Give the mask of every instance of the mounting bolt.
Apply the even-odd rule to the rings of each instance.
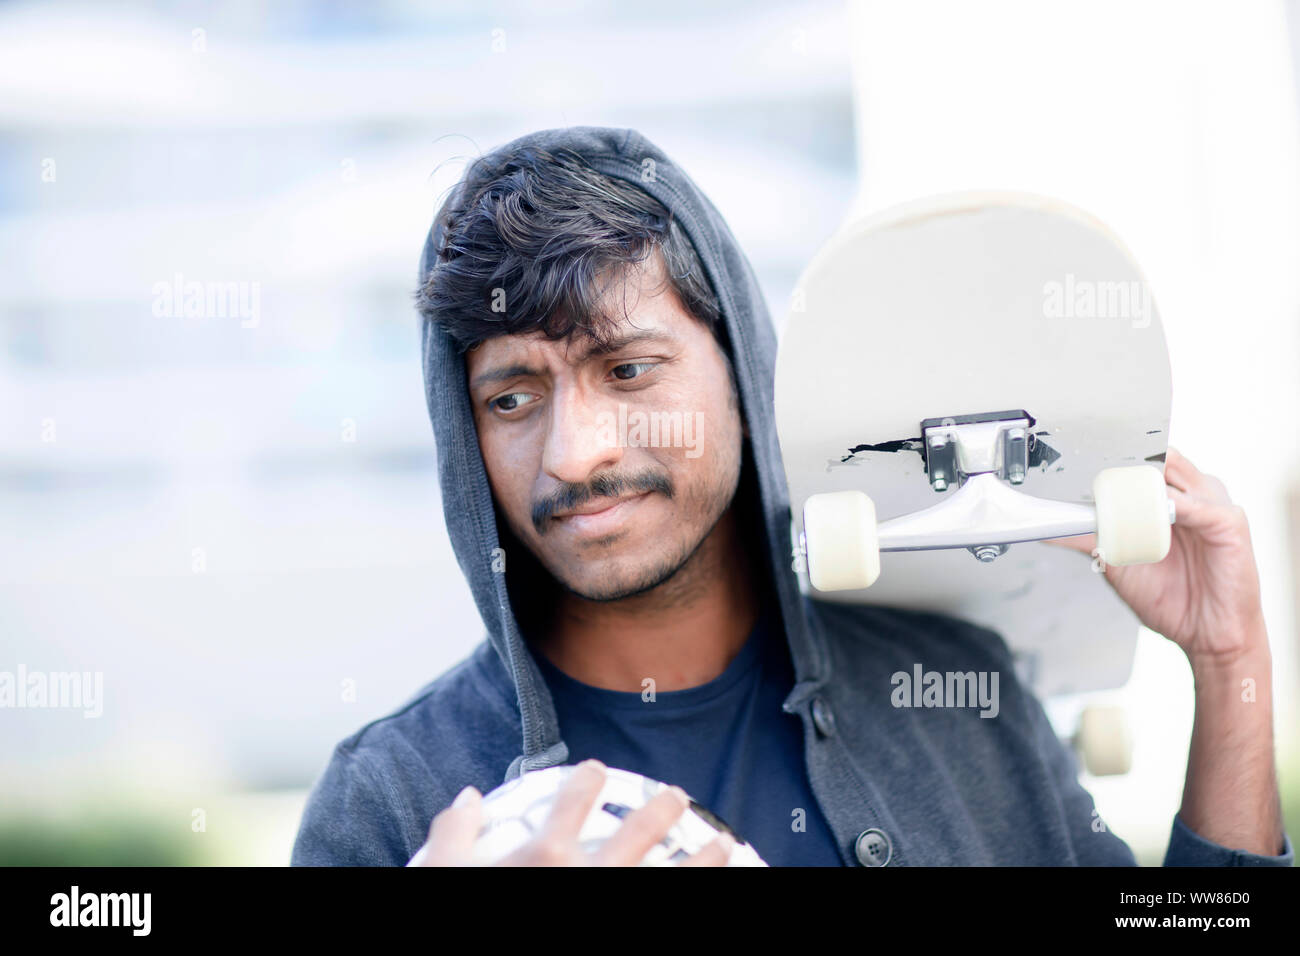
[[[1024,483],[1027,463],[1026,430],[1020,427],[1007,429],[1005,434],[1006,440],[1005,454],[1007,463],[1006,470],[1006,476],[1011,484],[1018,485]]]
[[[1006,550],[1005,546],[991,545],[973,547],[970,550],[981,563],[989,563],[993,561]]]

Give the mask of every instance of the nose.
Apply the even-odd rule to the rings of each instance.
[[[621,461],[624,449],[619,440],[617,407],[613,403],[597,400],[578,385],[562,385],[553,392],[542,469],[559,482],[585,484],[592,475],[612,468]]]

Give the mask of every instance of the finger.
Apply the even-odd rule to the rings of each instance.
[[[1223,482],[1215,476],[1202,472],[1180,453],[1170,447],[1166,456],[1165,478],[1168,485],[1177,489],[1218,504],[1231,505],[1231,499]]]
[[[1043,543],[1067,549],[1081,552],[1090,555],[1095,547],[1095,534],[1085,534],[1059,538],[1043,539]]]
[[[689,806],[689,798],[679,787],[667,787],[640,808],[628,815],[614,835],[608,839],[596,854],[596,866],[635,866],[654,845],[661,841]]]
[[[1219,478],[1209,475],[1203,475],[1202,486],[1199,490],[1200,496],[1215,504],[1226,506],[1232,505],[1231,498],[1224,483]]]
[[[458,866],[467,864],[471,857],[473,845],[481,827],[482,813],[482,796],[476,788],[469,786],[462,790],[450,806],[434,817],[426,843],[407,866]]]
[[[734,838],[728,833],[724,832],[700,851],[677,864],[680,867],[703,867],[726,866],[736,844]]]
[[[1223,502],[1207,499],[1171,488],[1168,491],[1168,497],[1175,505],[1175,529],[1201,530],[1224,525],[1225,521],[1240,523],[1245,521],[1245,514],[1243,510],[1229,501]]]
[[[576,841],[594,803],[603,787],[606,775],[604,765],[596,760],[587,760],[577,765],[557,793],[550,812],[542,829],[543,836],[554,841]]]
[[[1199,470],[1183,455],[1171,446],[1167,450],[1164,462],[1164,474],[1167,485],[1182,491],[1188,491],[1196,486],[1201,476]]]

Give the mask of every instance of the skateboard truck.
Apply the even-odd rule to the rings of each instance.
[[[878,530],[880,551],[903,551],[966,547],[982,562],[990,562],[1005,551],[1005,546],[1013,543],[1090,533],[1098,530],[1096,509],[1087,505],[1038,498],[1013,489],[994,471],[968,475],[955,493],[932,507],[880,523]]]
[[[921,424],[924,449],[931,484],[936,492],[945,492],[954,482],[961,484],[970,475],[992,472],[1015,486],[1023,483],[1028,469],[1030,430],[1034,421],[1023,409],[985,414],[926,419]]]
[[[898,551],[966,547],[980,561],[987,564],[1006,552],[1011,543],[1092,533],[1098,530],[1096,507],[1035,497],[1009,487],[1023,484],[1028,470],[1030,433],[1034,420],[1024,409],[927,419],[920,424],[931,485],[939,493],[957,484],[957,492],[939,505],[881,523],[878,530],[880,551]],[[1168,503],[1169,523],[1173,521],[1173,502]]]
[[[936,506],[879,524],[880,551],[894,551],[965,547],[982,563],[992,562],[1015,542],[1096,532],[1096,511],[1088,506],[1037,498],[1009,488],[1024,483],[1029,462],[1029,431],[1035,421],[1024,409],[927,419],[921,423],[923,448],[931,486],[937,493],[958,486],[954,495]]]
[[[1162,471],[1149,465],[1107,468],[1093,478],[1093,505],[1037,497],[1015,488],[1026,480],[1034,419],[1023,409],[922,421],[922,442],[930,484],[939,493],[957,485],[955,492],[934,506],[877,523],[874,502],[860,490],[814,495],[805,502],[803,541],[811,582],[820,591],[868,588],[880,573],[880,552],[966,548],[982,563],[994,562],[1013,543],[1097,533],[1097,558],[1117,566],[1160,561],[1169,550],[1175,505],[1167,498]]]

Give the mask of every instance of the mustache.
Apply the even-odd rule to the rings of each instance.
[[[583,504],[594,497],[603,496],[617,498],[632,493],[658,492],[671,499],[674,495],[674,486],[667,474],[655,471],[645,471],[632,475],[598,475],[586,483],[565,483],[556,492],[534,503],[531,510],[532,522],[539,535],[545,534],[550,525],[549,521],[557,511],[566,511]]]

